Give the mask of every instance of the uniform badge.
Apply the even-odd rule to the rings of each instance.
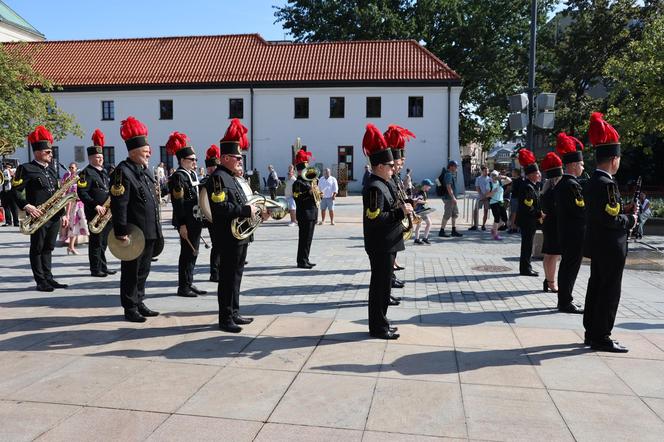
[[[77,184],[79,188],[87,188],[88,184],[86,180],[85,174],[83,171],[79,176],[79,178]]]
[[[367,208],[365,212],[366,217],[371,220],[372,220],[378,217],[381,211],[378,207],[374,210]]]
[[[533,199],[529,198],[525,199],[524,200],[524,204],[528,207],[532,207],[534,202]]]
[[[178,188],[174,188],[172,192],[172,195],[174,199],[182,199],[184,196],[184,190],[181,186],[178,190]]]
[[[606,203],[605,210],[610,216],[614,217],[618,215],[621,211],[621,209],[620,204],[611,205],[610,203]]]
[[[215,203],[220,203],[225,201],[226,199],[226,193],[223,191],[219,191],[221,192],[214,192],[211,197],[211,200]]]
[[[577,207],[584,208],[585,206],[585,202],[583,198],[580,199],[576,198],[575,199],[575,203]]]
[[[120,184],[119,185],[115,184],[111,187],[110,192],[113,196],[117,197],[121,196],[125,193],[125,189],[124,185]]]

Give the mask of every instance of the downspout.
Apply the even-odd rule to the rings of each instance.
[[[447,159],[446,163],[450,161],[451,157],[451,149],[450,145],[451,141],[451,136],[450,132],[451,128],[451,86],[448,85],[447,94],[448,101],[447,106]]]
[[[251,147],[250,152],[251,170],[254,170],[254,152],[255,148],[254,143],[254,91],[253,87],[250,87],[250,143]]]

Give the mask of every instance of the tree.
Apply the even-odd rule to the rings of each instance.
[[[9,47],[0,44],[0,147],[7,146],[14,148],[24,146],[27,135],[38,124],[42,124],[51,130],[55,139],[61,139],[69,133],[82,137],[83,134],[73,116],[58,109],[55,101],[49,93],[56,89],[52,83],[33,70],[30,59],[25,55],[24,45],[13,45]]]

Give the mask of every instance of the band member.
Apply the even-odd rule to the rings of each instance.
[[[38,218],[46,215],[38,206],[46,202],[60,188],[57,172],[51,165],[53,158],[53,137],[48,129],[40,125],[27,138],[32,147],[34,160],[19,166],[12,181],[12,188],[18,207],[23,210],[32,218]],[[31,267],[38,291],[51,292],[56,288],[66,288],[67,284],[62,284],[55,281],[52,272],[52,252],[55,246],[60,224],[65,228],[69,225],[65,210],[61,210],[31,235],[29,256]]]
[[[586,297],[584,317],[585,343],[595,350],[611,352],[628,352],[626,348],[610,338],[620,300],[622,276],[628,249],[627,241],[628,234],[638,220],[633,205],[621,207],[618,185],[613,176],[619,170],[621,154],[618,134],[612,126],[603,120],[602,113],[591,114],[589,130],[589,139],[594,148],[597,168],[585,188],[586,215],[587,217],[585,246],[591,260],[591,268]]]
[[[176,131],[171,134],[166,144],[166,150],[169,155],[176,155],[180,167],[169,177],[169,189],[173,211],[172,224],[178,231],[180,238],[180,252],[178,264],[178,288],[177,295],[183,297],[194,297],[208,292],[199,289],[193,285],[193,275],[199,249],[202,226],[198,211],[198,190],[199,182],[197,172],[197,160],[195,151],[190,145],[188,135]]]
[[[211,239],[212,245],[210,253],[210,276],[209,280],[213,282],[219,282],[219,249],[215,245],[214,234],[214,230],[211,223],[207,220],[203,218],[203,224],[207,229]],[[206,152],[205,167],[206,165],[206,177],[201,181],[200,186],[204,187],[207,181],[216,169],[219,163],[220,152],[219,147],[213,144],[208,149]]]
[[[519,152],[519,162],[524,171],[526,179],[520,188],[519,203],[519,207],[517,217],[517,223],[521,231],[520,274],[526,276],[539,276],[538,272],[534,271],[531,266],[532,247],[537,225],[541,222],[542,218],[540,195],[538,184],[542,178],[536,160],[535,155],[530,151],[522,148]]]
[[[553,293],[558,293],[556,275],[557,264],[560,258],[561,251],[557,228],[557,218],[555,210],[555,206],[554,191],[560,180],[562,175],[562,162],[559,156],[554,152],[548,152],[545,157],[541,162],[541,168],[546,179],[543,186],[541,194],[541,207],[544,218],[542,224],[543,241],[542,243],[543,265],[545,276],[543,283],[543,291],[547,293],[550,289]]]
[[[247,203],[247,198],[238,180],[243,170],[242,154],[249,146],[246,134],[248,130],[238,119],[233,119],[220,143],[220,163],[205,184],[212,214],[214,232],[212,240],[220,255],[220,280],[218,286],[219,320],[219,329],[236,334],[243,329],[239,325],[250,324],[254,319],[241,316],[239,312],[239,294],[249,242],[249,238],[239,239],[232,234],[231,223],[235,218],[247,218],[258,212],[257,206]]]
[[[298,238],[297,261],[297,267],[309,269],[313,268],[316,264],[309,262],[310,249],[317,220],[318,209],[314,195],[317,190],[312,185],[314,180],[307,179],[302,175],[308,169],[308,160],[313,159],[311,152],[300,149],[297,153],[295,159],[295,165],[297,172],[297,176],[296,180],[293,184],[293,195],[297,206],[296,215],[299,232]]]
[[[393,185],[391,185],[394,163],[392,152],[388,147],[383,135],[373,124],[368,124],[363,140],[363,151],[369,158],[373,171],[363,190],[363,225],[365,250],[369,257],[371,272],[368,313],[369,319],[369,332],[372,337],[384,339],[395,339],[399,337],[396,327],[391,327],[386,316],[391,292],[391,280],[396,253],[404,249],[401,220],[412,212],[412,206],[408,203],[400,205]]]
[[[150,310],[144,303],[146,281],[148,277],[155,247],[163,238],[159,221],[159,203],[156,193],[156,183],[147,168],[152,151],[147,139],[148,129],[143,123],[131,116],[122,121],[120,132],[128,151],[128,158],[117,165],[110,178],[111,209],[114,235],[119,240],[129,243],[129,224],[133,224],[142,231],[145,239],[145,246],[141,254],[134,260],[121,262],[121,280],[120,293],[125,319],[131,322],[145,322],[147,317],[156,316],[160,313]]]
[[[582,307],[573,301],[573,289],[583,259],[583,246],[585,235],[585,203],[581,186],[577,178],[581,176],[584,170],[583,144],[578,140],[561,132],[557,137],[556,150],[561,157],[564,168],[564,173],[554,192],[557,223],[558,237],[561,248],[561,259],[558,275],[558,310],[565,313],[583,313]]]
[[[103,148],[105,135],[97,128],[92,135],[93,145],[87,148],[88,160],[89,164],[79,173],[79,179],[77,187],[78,196],[83,203],[86,219],[92,221],[97,215],[104,216],[110,208],[103,206],[109,197],[109,176],[103,166],[104,162]],[[116,273],[116,271],[108,269],[105,253],[107,248],[107,238],[113,224],[108,223],[100,233],[89,232],[88,256],[91,275],[95,277],[105,277]]]

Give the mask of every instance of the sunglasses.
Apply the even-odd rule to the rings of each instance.
[[[52,154],[52,150],[42,150],[43,153],[48,155]]]
[[[197,160],[197,158],[195,157],[191,158],[187,157],[189,158],[184,158],[184,159],[192,161],[192,162],[196,162]]]

